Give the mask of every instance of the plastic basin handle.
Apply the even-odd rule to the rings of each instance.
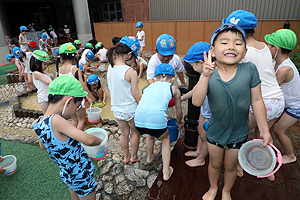
[[[257,178],[263,178],[268,177],[274,174],[278,171],[282,164],[282,156],[280,151],[271,143],[267,144],[272,147],[277,153],[278,159],[278,163],[279,163],[277,167],[274,171],[267,175],[263,176],[257,175]],[[260,139],[253,139],[253,141],[260,141],[264,142],[264,140]]]

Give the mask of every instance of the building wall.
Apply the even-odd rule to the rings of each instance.
[[[145,51],[155,51],[155,42],[158,36],[164,33],[167,33],[172,35],[176,41],[176,53],[181,55],[185,55],[190,46],[197,42],[204,41],[209,43],[211,35],[216,28],[222,24],[221,20],[210,20],[204,21],[154,21],[153,22],[147,21],[143,22],[144,24],[145,38]],[[135,27],[135,22],[104,22],[100,23],[94,23],[95,31],[95,38],[103,43],[106,48],[112,47],[112,43],[111,41],[114,36],[122,37],[128,35],[136,35],[137,31]],[[294,31],[300,37],[300,20],[258,20],[258,25],[255,29],[254,37],[258,40],[264,42],[264,36],[273,32],[279,29],[282,29],[285,22],[290,23],[290,29]],[[294,48],[294,52],[298,51],[297,48]]]
[[[135,21],[133,22],[140,21],[149,21],[149,0],[121,0],[122,8],[123,20],[124,22]]]
[[[296,11],[297,8],[300,8],[300,0],[149,0],[150,10],[149,8],[150,21],[182,20],[220,20],[228,16],[232,12],[236,10],[246,10],[250,12],[254,13],[257,19],[300,19],[300,10]]]

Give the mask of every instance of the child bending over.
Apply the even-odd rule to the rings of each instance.
[[[96,187],[98,185],[93,176],[94,171],[94,166],[81,145],[80,142],[87,145],[93,146],[101,144],[101,139],[83,132],[70,124],[67,120],[80,108],[83,97],[88,93],[84,91],[79,81],[72,77],[68,76],[60,76],[50,83],[49,88],[49,107],[44,116],[41,116],[33,126],[39,139],[40,148],[47,150],[50,157],[58,166],[60,169],[59,177],[69,187],[71,195],[71,199],[96,199]]]
[[[248,121],[249,119],[249,108],[251,104],[260,131],[260,135],[264,140],[263,146],[267,146],[272,140],[267,123],[266,111],[261,93],[259,75],[257,69],[254,64],[250,63],[239,64],[246,54],[246,36],[244,31],[237,26],[230,24],[224,24],[216,29],[212,35],[210,41],[212,47],[207,56],[204,54],[203,72],[193,94],[192,101],[195,106],[200,106],[204,102],[206,94],[207,96],[212,115],[209,121],[208,128],[206,135],[208,150],[210,157],[208,173],[210,184],[210,189],[204,194],[203,199],[214,199],[217,193],[218,187],[218,181],[222,165],[224,164],[224,186],[222,190],[222,199],[231,199],[231,190],[236,178],[237,174],[238,152],[240,148],[247,140],[249,129]],[[212,62],[212,57],[216,58],[216,62]]]
[[[97,103],[100,103],[99,107],[102,107],[106,105],[106,92],[104,87],[102,83],[101,85],[100,79],[97,75],[93,74],[88,77],[87,86],[90,92],[91,92],[95,99]]]
[[[144,88],[144,93],[137,107],[135,115],[135,124],[138,131],[142,134],[148,133],[146,141],[148,157],[147,158],[147,163],[151,163],[154,159],[159,153],[159,150],[154,151],[155,138],[160,138],[162,141],[162,149],[163,171],[163,178],[166,182],[170,178],[173,172],[173,169],[170,165],[171,150],[170,147],[170,139],[168,130],[167,125],[167,117],[166,113],[168,106],[169,102],[174,96],[175,102],[176,113],[178,129],[181,129],[183,126],[182,119],[181,100],[180,101],[181,94],[178,88],[172,84],[173,80],[174,82],[175,72],[172,66],[168,64],[161,64],[156,67],[154,75],[156,81],[150,85],[145,89]]]

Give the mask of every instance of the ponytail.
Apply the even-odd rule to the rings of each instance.
[[[59,67],[58,66],[60,61],[60,57],[58,57],[56,61],[56,67],[57,77],[59,77]]]
[[[115,53],[116,47],[114,47],[116,46],[112,47],[108,50],[106,55],[111,66],[113,67],[114,65],[114,58],[113,60],[114,55],[113,54]]]
[[[107,53],[107,57],[112,67],[114,66],[114,61],[115,57],[114,59],[115,54],[120,55],[127,54],[133,51],[126,45],[120,42],[118,44],[113,47],[110,48]]]

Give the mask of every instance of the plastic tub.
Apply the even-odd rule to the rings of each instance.
[[[25,87],[24,89],[23,85],[18,85],[16,88],[17,91],[21,93],[25,91]]]
[[[100,72],[105,72],[106,70],[106,65],[104,64],[100,64],[98,68],[99,68]]]
[[[267,147],[263,147],[263,140],[258,139],[254,139],[254,140],[246,142],[241,148],[239,151],[238,156],[238,160],[241,166],[246,172],[259,178],[262,178],[270,176],[277,172],[280,167],[282,164],[282,157],[280,152],[274,145],[270,143]],[[272,148],[270,147],[273,147],[277,152],[278,160],[279,164],[275,170],[274,169],[276,165],[276,156]]]
[[[92,123],[96,123],[100,121],[100,118],[102,110],[101,108],[90,106],[87,110],[86,108],[86,113],[88,117],[88,121]]]
[[[0,166],[4,166],[3,167],[6,171],[4,173],[5,175],[9,175],[13,174],[16,171],[17,167],[17,163],[16,165],[17,159],[15,156],[11,155],[8,155],[3,157],[4,158],[1,162],[0,160]]]
[[[85,130],[85,132],[91,135],[93,135],[101,139],[102,141],[103,142],[99,145],[95,146],[88,146],[84,144],[81,143],[84,149],[89,157],[94,160],[98,160],[101,159],[107,155],[108,151],[107,145],[108,135],[107,131],[101,128],[93,128]]]
[[[172,119],[168,120],[167,127],[168,125],[169,134],[170,138],[170,142],[176,141],[178,137],[178,130],[177,119],[175,118],[170,118]]]
[[[32,48],[36,48],[36,41],[30,41],[30,47]]]

